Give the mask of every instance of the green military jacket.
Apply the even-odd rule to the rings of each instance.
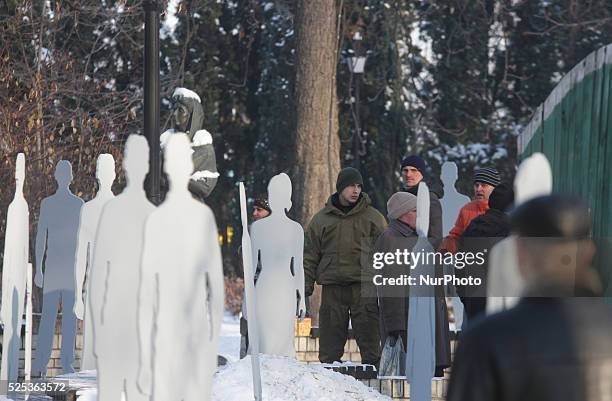
[[[357,204],[346,214],[332,204],[332,196],[327,201],[325,207],[312,218],[305,233],[304,254],[305,292],[308,297],[312,294],[315,282],[322,285],[346,285],[360,282],[373,274],[371,264],[371,248],[380,234],[386,228],[386,221],[382,214],[371,205],[371,201],[367,193],[363,193]]]

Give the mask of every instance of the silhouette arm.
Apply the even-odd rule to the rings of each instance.
[[[83,293],[83,286],[87,268],[89,264],[88,256],[91,242],[92,239],[88,229],[86,228],[84,223],[86,219],[86,209],[83,205],[81,208],[77,247],[76,251],[74,271],[75,283],[75,298],[74,311],[78,319],[83,319],[84,312]]]
[[[303,318],[306,312],[305,299],[305,284],[303,260],[304,240],[303,229],[296,223],[297,240],[294,264],[296,291],[299,298],[299,303],[297,315],[300,319]]]
[[[96,248],[91,261],[89,280],[89,292],[87,296],[87,302],[90,304],[88,309],[91,313],[90,317],[95,333],[96,329],[100,330],[103,320],[102,314],[104,309],[104,298],[106,290],[106,285],[109,272],[109,252],[108,245],[109,233],[108,235],[103,212],[100,218],[100,223],[97,234],[98,245]],[[77,292],[78,300],[82,301],[82,293]],[[96,342],[94,333],[94,353],[96,353]]]
[[[207,270],[208,272],[210,309],[211,313],[212,329],[213,338],[218,338],[220,333],[224,306],[224,284],[222,260],[219,244],[217,240],[218,232],[216,224],[214,221],[214,216],[210,215],[212,221],[209,225],[209,232],[207,238],[211,245],[211,252],[208,258],[209,265]]]
[[[47,213],[44,201],[42,202],[37,228],[35,256],[36,256],[36,264],[35,285],[41,289],[43,286],[43,261],[47,249],[48,235],[48,230]]]
[[[252,271],[253,277],[249,277],[253,280],[254,284],[263,270],[263,265],[260,261],[261,244],[261,230],[257,230],[259,226],[256,221],[251,227],[250,240],[251,238],[252,266]],[[245,276],[245,280],[247,279]]]

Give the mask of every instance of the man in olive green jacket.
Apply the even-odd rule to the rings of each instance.
[[[324,208],[312,218],[305,233],[304,258],[305,282],[305,292],[308,297],[312,294],[315,281],[323,287],[319,318],[320,338],[319,359],[323,364],[341,360],[348,335],[348,327],[350,318],[354,335],[361,352],[362,363],[377,365],[380,357],[379,315],[375,288],[372,281],[371,249],[378,236],[386,226],[385,218],[373,207],[367,194],[362,192],[363,180],[358,170],[349,167],[342,170],[338,176],[336,186],[337,192],[330,197]]]

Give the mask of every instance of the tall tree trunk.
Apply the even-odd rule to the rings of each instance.
[[[337,29],[337,8],[335,0],[298,0],[296,22],[297,44],[296,91],[297,124],[295,171],[294,177],[295,195],[294,199],[297,218],[303,225],[307,225],[314,214],[323,207],[327,199],[335,190],[335,180],[340,168],[340,144],[338,132],[338,116],[336,86],[336,76],[338,36]],[[317,288],[310,300],[310,310],[314,325],[318,325],[318,312],[320,301],[320,292]]]

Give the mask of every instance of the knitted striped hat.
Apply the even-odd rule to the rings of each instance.
[[[479,182],[491,185],[491,186],[495,187],[500,184],[501,180],[500,174],[496,169],[492,168],[482,168],[475,171],[473,178],[473,182]]]

